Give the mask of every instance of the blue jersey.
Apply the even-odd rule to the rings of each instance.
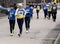
[[[9,11],[8,18],[10,20],[15,20],[15,11],[16,10],[12,9]]]
[[[43,7],[43,10],[47,10],[47,6],[45,4]]]
[[[26,7],[25,9],[26,13],[25,17],[31,17],[31,16],[33,13],[33,9],[30,7]]]

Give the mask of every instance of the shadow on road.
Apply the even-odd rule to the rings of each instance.
[[[56,27],[50,31],[46,37],[44,38],[47,38],[43,40],[43,44],[54,44],[55,41],[57,37],[60,32],[60,24],[56,25]]]

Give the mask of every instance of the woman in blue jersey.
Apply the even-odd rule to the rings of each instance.
[[[44,14],[44,18],[48,17],[47,16],[47,8],[46,3],[43,7]]]
[[[13,5],[10,5],[10,10],[7,12],[9,13],[8,16],[10,27],[10,31],[12,37],[14,33],[15,21],[15,10]]]
[[[28,4],[27,7],[25,9],[26,13],[25,18],[25,22],[26,32],[28,32],[30,28],[30,23],[31,17],[33,13],[33,11],[31,7],[30,8]]]
[[[18,36],[20,37],[22,33],[22,30],[24,18],[24,12],[22,3],[20,3],[19,2],[18,7],[15,14],[17,17],[17,21],[19,29],[19,33]]]

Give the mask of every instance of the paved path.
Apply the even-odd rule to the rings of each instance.
[[[44,19],[43,15],[43,11],[41,9],[39,16],[41,18],[37,19],[36,18],[36,14],[34,9],[34,14],[32,19],[31,22],[31,26],[30,31],[27,35],[26,33],[25,24],[23,27],[23,33],[21,37],[19,38],[17,35],[19,31],[19,29],[17,25],[17,24],[16,22],[15,29],[15,33],[13,37],[10,36],[9,28],[9,24],[8,21],[7,16],[2,18],[1,20],[0,18],[0,44],[53,44],[55,41],[57,37],[60,32],[59,28],[60,29],[59,25],[60,21],[59,17],[60,19],[60,13],[59,12],[60,10],[58,10],[57,18],[56,22],[53,22],[51,17],[51,20],[45,19]]]

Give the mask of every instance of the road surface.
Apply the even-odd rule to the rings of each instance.
[[[10,35],[9,24],[7,16],[1,18],[0,21],[0,44],[54,44],[56,40],[57,39],[60,32],[60,12],[59,14],[60,10],[58,10],[58,12],[56,22],[53,22],[52,17],[49,21],[46,17],[46,19],[44,19],[43,11],[41,10],[39,15],[39,19],[37,19],[35,9],[34,11],[33,18],[31,20],[31,26],[28,34],[26,34],[25,23],[24,24],[23,29],[23,33],[21,37],[18,37],[17,34],[19,33],[19,29],[16,21],[15,27],[15,31],[14,36],[11,37]]]

